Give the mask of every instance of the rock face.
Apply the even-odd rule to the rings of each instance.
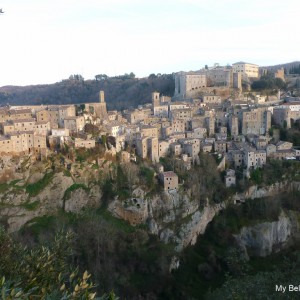
[[[300,183],[298,182],[282,181],[284,182],[279,182],[268,186],[262,187],[260,187],[256,185],[252,186],[246,191],[242,193],[234,195],[232,199],[234,203],[240,202],[244,202],[248,199],[255,199],[265,197],[271,197],[285,191],[291,191],[292,189],[300,191]]]
[[[279,217],[278,221],[261,223],[250,227],[243,227],[239,234],[235,236],[237,242],[240,247],[246,251],[249,256],[257,256],[264,257],[270,254],[281,250],[290,244],[293,240],[299,236],[299,230],[298,217],[299,217],[297,212],[289,212],[285,213],[283,211]]]
[[[63,172],[55,171],[51,168],[48,161],[40,162],[32,162],[30,158],[17,158],[1,157],[0,162],[0,177],[6,177],[4,183],[0,184],[0,221],[6,224],[10,232],[17,231],[28,221],[36,217],[45,215],[54,214],[59,210],[65,208],[66,211],[74,212],[78,212],[84,207],[99,206],[102,194],[100,187],[94,180],[96,172],[88,166],[80,169],[80,173],[79,180],[70,173],[67,174]],[[66,198],[66,191],[75,186],[76,189],[70,192]],[[89,186],[87,185],[80,189],[85,181],[89,181]],[[42,182],[45,176],[49,176],[46,182]],[[31,187],[34,189],[29,191],[27,187]],[[76,188],[76,183],[80,187]],[[89,174],[84,176],[85,172]],[[9,174],[9,179],[6,178]],[[43,184],[42,188],[39,187]]]
[[[207,226],[219,212],[221,210],[225,208],[225,204],[224,203],[218,204],[204,207],[204,209],[200,211],[200,210],[196,211],[191,217],[190,221],[182,226],[178,235],[179,237],[178,244],[175,250],[180,251],[184,249],[189,244],[193,245],[197,242],[197,237],[205,232]]]
[[[176,243],[175,249],[179,252],[189,244],[195,244],[199,234],[203,234],[208,224],[220,210],[224,208],[224,204],[212,205],[208,205],[200,209],[200,201],[196,199],[192,199],[188,196],[188,192],[182,192],[172,191],[153,196],[149,199],[145,197],[145,192],[138,189],[133,192],[133,197],[129,199],[121,201],[117,198],[110,204],[109,209],[115,216],[128,221],[133,225],[147,223],[150,232],[159,236],[160,240],[166,243]]]
[[[69,212],[78,212],[85,207],[96,207],[100,205],[102,194],[100,186],[96,183],[99,176],[99,171],[105,171],[103,165],[100,170],[95,164],[73,162],[67,172],[62,170],[61,163],[54,164],[49,161],[39,162],[34,161],[30,158],[22,158],[0,157],[0,221],[5,222],[8,226],[9,231],[15,231],[19,229],[28,221],[35,217],[54,213],[63,208]],[[142,188],[135,187],[129,199],[123,200],[116,198],[110,203],[108,208],[116,217],[124,219],[133,225],[142,224],[147,224],[149,231],[159,237],[162,242],[175,244],[175,249],[180,253],[188,244],[195,244],[198,236],[204,233],[208,224],[220,210],[224,209],[226,200],[236,203],[256,198],[271,196],[283,191],[293,188],[300,190],[300,185],[295,183],[283,182],[268,187],[260,188],[256,186],[250,187],[246,192],[234,195],[231,199],[226,199],[220,204],[209,204],[207,199],[201,199],[201,206],[199,199],[192,198],[189,190],[171,191],[149,196]],[[278,221],[261,223],[251,227],[244,227],[236,237],[237,243],[250,255],[265,256],[286,246],[294,235],[299,233],[298,217],[289,212],[281,215]],[[52,176],[42,188],[36,192],[28,192],[28,186],[38,186],[47,174]],[[174,266],[178,265],[174,261]]]
[[[141,188],[136,188],[132,193],[132,197],[128,199],[121,201],[117,198],[109,205],[108,209],[117,217],[129,222],[131,225],[135,225],[145,223],[148,217],[148,201],[145,197],[145,193]]]

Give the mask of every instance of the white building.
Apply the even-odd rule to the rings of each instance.
[[[255,64],[243,62],[237,62],[232,65],[233,69],[234,72],[241,73],[243,78],[258,78],[259,76],[259,66]]]

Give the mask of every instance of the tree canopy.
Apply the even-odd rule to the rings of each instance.
[[[251,86],[251,89],[254,90],[258,91],[280,89],[285,89],[286,87],[286,83],[280,78],[274,78],[268,75],[260,77],[260,80],[254,81]]]

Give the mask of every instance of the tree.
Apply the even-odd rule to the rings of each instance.
[[[75,75],[70,75],[69,78],[69,80],[74,81],[79,81],[83,82],[84,80],[83,76],[79,74],[73,74]]]
[[[98,126],[91,124],[87,124],[89,123],[85,124],[84,130],[85,132],[93,135],[94,136],[98,136],[98,135],[100,131]]]
[[[95,80],[98,81],[103,81],[108,79],[108,76],[105,74],[97,74],[99,75],[95,75]]]
[[[158,77],[153,73],[149,75],[148,78],[149,79],[154,79]]]
[[[135,78],[135,75],[132,71],[129,75],[130,78]]]
[[[3,299],[55,299],[94,299],[97,294],[93,292],[95,286],[90,279],[90,274],[86,271],[81,277],[77,267],[70,266],[70,258],[73,254],[74,235],[70,232],[59,232],[55,237],[54,241],[48,245],[39,245],[31,249],[15,242],[11,238],[1,226],[0,228],[0,246],[1,250],[0,267],[0,286]]]

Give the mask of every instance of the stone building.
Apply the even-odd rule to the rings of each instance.
[[[215,117],[212,113],[211,116],[205,118],[205,123],[207,130],[208,136],[211,136],[215,134]]]
[[[201,144],[201,149],[204,153],[208,153],[212,152],[213,148],[213,143],[203,142]]]
[[[162,118],[167,118],[169,115],[169,106],[167,105],[161,105],[153,107],[153,112],[154,116],[156,116]]]
[[[205,74],[202,74],[198,72],[180,72],[176,74],[175,75],[175,90],[174,97],[181,99],[191,98],[199,93],[203,87],[206,87],[207,83],[207,79]]]
[[[147,158],[148,152],[148,141],[147,143],[148,138],[146,137],[142,138],[140,138],[136,139],[135,143],[136,147],[136,151],[138,156],[144,159]]]
[[[243,78],[243,79],[252,78],[258,78],[259,76],[259,66],[255,64],[243,62],[237,62],[232,65],[234,73],[241,73]]]
[[[190,108],[184,108],[182,109],[175,109],[170,112],[170,118],[173,119],[191,120],[193,116],[193,110]]]
[[[182,154],[182,147],[180,143],[174,142],[170,144],[170,149],[171,153],[175,156],[178,156]]]
[[[277,78],[281,79],[281,80],[285,81],[284,68],[280,68],[282,69],[278,69],[274,74],[274,77]]]
[[[20,131],[16,132],[11,132],[9,135],[0,137],[0,153],[7,153],[15,155],[18,155],[32,153],[37,153],[39,154],[47,149],[46,136],[41,134],[36,133],[32,131]]]
[[[31,109],[11,109],[7,107],[2,107],[4,108],[0,108],[0,122],[4,122],[13,120],[24,119],[31,119],[32,117],[32,113]]]
[[[154,137],[150,138],[148,138],[148,146],[149,158],[150,158],[152,162],[158,162],[159,160],[159,149],[158,138]]]
[[[0,136],[0,154],[9,153],[13,153],[13,144],[10,137],[8,136]]]
[[[227,145],[226,141],[215,141],[214,144],[214,151],[218,153],[226,153],[227,149]]]
[[[276,124],[281,126],[282,127],[291,128],[292,124],[293,123],[300,119],[300,104],[288,103],[289,104],[286,103],[281,105],[273,108],[273,114],[274,120]]]
[[[152,109],[154,110],[155,107],[160,106],[160,96],[159,92],[154,92],[151,94],[152,102]]]
[[[177,141],[181,144],[183,151],[183,153],[186,154],[194,160],[198,157],[200,150],[200,139],[194,138],[189,138],[184,139],[180,139]]]
[[[210,94],[206,94],[202,96],[203,103],[212,104],[210,103],[217,104],[221,104],[221,97],[217,95]]]
[[[202,127],[196,127],[198,128],[194,128],[192,131],[192,137],[195,138],[196,138],[200,139],[208,137],[207,136],[207,129]]]
[[[104,91],[100,91],[99,94],[99,102],[91,103],[86,103],[85,105],[87,109],[88,112],[94,116],[100,118],[100,119],[104,119],[107,118],[107,109],[105,100],[105,96]]]
[[[229,130],[232,137],[237,137],[239,134],[238,127],[239,129],[238,124],[238,117],[233,115],[230,115],[229,120]]]
[[[95,140],[91,139],[87,139],[75,138],[75,148],[85,148],[89,149],[90,148],[94,148],[95,146]]]
[[[226,187],[230,187],[235,185],[236,184],[236,180],[235,171],[231,169],[228,169],[227,171],[226,169],[225,182]]]
[[[69,131],[74,133],[78,133],[78,132],[83,130],[85,125],[85,120],[83,116],[75,116],[73,117],[65,117],[64,122],[64,127],[69,130]]]
[[[178,177],[173,171],[169,171],[167,172],[163,172],[159,174],[159,178],[160,180],[163,184],[164,190],[167,191],[174,190],[178,190]]]
[[[255,169],[258,167],[262,167],[265,163],[266,165],[266,151],[264,150],[257,150],[253,151],[249,150],[246,150],[244,154],[244,163],[247,168],[248,169],[252,168]]]
[[[76,116],[76,109],[74,105],[61,105],[55,106],[57,105],[52,105],[44,108],[42,108],[36,111],[36,116],[37,122],[50,122],[52,128],[56,126],[63,127],[64,127],[64,119],[67,117],[72,117]]]
[[[172,131],[173,133],[180,132],[185,132],[185,124],[186,122],[184,120],[180,119],[173,119],[171,125],[172,123]]]
[[[157,139],[158,135],[158,129],[156,128],[158,127],[145,125],[140,127],[140,133],[139,131],[141,138],[148,137],[156,137]]]
[[[1,130],[4,135],[11,133],[9,132],[22,131],[33,131],[35,126],[35,119],[31,118],[29,119],[20,119],[10,120],[0,124],[0,126]]]
[[[240,131],[243,135],[254,134],[259,135],[263,135],[267,133],[271,126],[271,112],[269,111],[265,108],[257,108],[253,109],[242,110],[239,112],[240,126],[241,127]]]
[[[132,111],[126,111],[124,114],[124,116],[130,124],[136,124],[142,121],[143,121],[151,115],[151,109],[136,109]]]
[[[162,140],[158,142],[158,156],[160,157],[164,157],[168,155],[169,151],[169,142]]]

